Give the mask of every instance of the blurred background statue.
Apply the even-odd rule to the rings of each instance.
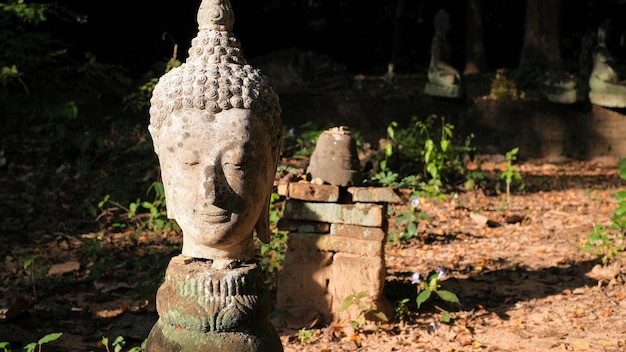
[[[435,15],[434,22],[435,33],[432,41],[431,56],[428,72],[428,83],[426,84],[425,93],[429,95],[454,98],[458,98],[462,95],[461,82],[459,71],[450,65],[451,48],[446,37],[451,28],[449,14],[442,9]]]

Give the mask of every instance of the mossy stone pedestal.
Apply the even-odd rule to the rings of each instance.
[[[449,98],[457,99],[462,97],[464,93],[462,87],[455,85],[445,85],[429,82],[427,82],[424,91],[424,93],[430,96],[442,97]]]
[[[158,290],[156,302],[159,319],[150,333],[146,350],[150,352],[172,352],[176,351],[195,352],[219,351],[224,352],[277,352],[284,351],[278,335],[268,318],[271,308],[271,301],[263,283],[262,271],[255,262],[234,262],[230,268],[222,269],[213,268],[212,261],[194,259],[180,255],[171,260],[166,272],[165,281]]]

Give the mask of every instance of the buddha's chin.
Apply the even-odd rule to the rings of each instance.
[[[192,224],[185,225],[181,225],[184,237],[184,241],[190,241],[197,244],[201,244],[205,246],[222,247],[229,247],[234,245],[239,242],[245,241],[245,237],[251,237],[253,226],[243,226],[235,221],[231,218],[222,222],[206,221],[197,221]]]
[[[203,229],[203,232],[191,234],[183,229],[183,254],[194,258],[215,259],[246,260],[252,260],[254,251],[253,246],[252,230],[242,233],[242,229],[238,227],[236,232],[231,232],[224,229],[219,229],[214,225],[209,229]]]

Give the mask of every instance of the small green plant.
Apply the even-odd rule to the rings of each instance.
[[[392,187],[397,186],[397,182],[396,181],[398,177],[398,174],[394,172],[390,171],[380,171],[380,172],[376,174],[369,179],[372,181],[374,181],[385,187]]]
[[[58,340],[62,335],[62,333],[51,333],[46,335],[40,339],[36,343],[34,342],[29,344],[24,347],[25,352],[32,352],[36,350],[36,351],[41,352],[42,350],[42,345],[48,343]]]
[[[387,138],[390,142],[385,145],[384,159],[378,162],[380,173],[371,179],[377,179],[381,183],[395,183],[398,178],[402,179],[401,183],[414,189],[419,188],[422,193],[428,196],[436,197],[441,195],[441,189],[444,183],[453,181],[466,173],[463,163],[463,157],[474,150],[470,145],[471,138],[467,138],[464,144],[456,144],[453,132],[454,126],[446,121],[442,116],[440,125],[435,124],[436,116],[432,115],[423,121],[414,116],[408,128],[399,128],[398,122],[392,122],[387,128]],[[394,180],[393,174],[398,174]]]
[[[506,159],[505,170],[500,174],[500,178],[505,180],[506,188],[506,203],[508,208],[510,201],[511,185],[514,180],[521,180],[522,176],[517,169],[512,163],[517,159],[517,153],[519,152],[519,148],[516,147],[509,151],[505,155]]]
[[[446,275],[445,270],[441,266],[430,272],[426,278],[422,281],[422,276],[418,273],[414,273],[412,277],[412,284],[417,285],[418,295],[416,299],[417,307],[419,309],[423,303],[430,299],[433,292],[441,299],[450,303],[460,303],[458,297],[451,291],[440,289],[440,282]]]
[[[259,263],[266,276],[266,283],[271,286],[275,286],[275,276],[282,267],[287,247],[288,231],[278,231],[277,224],[281,217],[283,212],[283,203],[279,203],[280,197],[279,193],[273,192],[270,198],[270,229],[272,233],[270,237],[270,242],[266,244],[257,239],[258,243],[260,246],[260,256]]]
[[[260,263],[262,269],[269,273],[274,273],[282,269],[286,248],[287,238],[288,232],[284,231],[274,231],[268,244],[261,244],[260,252],[262,256]]]
[[[496,75],[491,85],[491,90],[490,94],[492,99],[516,100],[518,97],[518,90],[515,81],[509,78],[509,72],[505,69],[501,68],[496,71]]]
[[[152,201],[138,199],[134,202],[131,202],[128,207],[122,205],[118,202],[111,200],[108,194],[99,202],[97,206],[101,213],[96,216],[96,220],[104,219],[112,228],[126,229],[129,225],[135,227],[138,237],[145,232],[150,234],[159,235],[180,229],[175,221],[167,218],[165,192],[162,182],[153,182],[146,192],[147,195],[154,193]],[[115,215],[121,211],[125,215],[125,219]],[[92,215],[98,212],[94,209],[91,210]]]
[[[431,138],[427,138],[424,144],[424,149],[423,153],[424,157],[425,168],[430,177],[428,182],[423,189],[429,194],[435,196],[439,194],[442,183],[442,174],[444,166],[445,168],[446,155],[449,151],[451,145],[448,137],[452,135],[451,128],[445,126],[442,129],[442,135],[438,146]]]
[[[320,127],[312,120],[301,125],[297,128],[290,128],[284,136],[282,143],[282,155],[288,157],[311,156],[317,143],[318,138],[325,129]]]
[[[310,329],[302,328],[297,332],[296,336],[300,342],[300,343],[305,344],[309,344],[313,343],[318,339],[320,334],[320,330],[318,329]]]
[[[392,171],[381,171],[374,175],[368,180],[366,182],[377,184],[384,187],[393,187],[411,189],[415,190],[419,187],[420,176],[416,175],[410,175],[405,177],[398,181],[398,174]]]
[[[126,96],[123,101],[124,109],[135,113],[147,111],[150,106],[150,100],[153,91],[159,80],[159,77],[154,77],[140,85],[136,91]],[[162,40],[169,38],[172,42],[173,47],[172,51],[172,55],[167,61],[163,72],[166,73],[182,64],[177,58],[178,50],[178,45],[174,40],[172,36],[167,33],[163,33]]]
[[[178,230],[178,226],[175,221],[167,218],[165,191],[162,182],[153,182],[145,194],[150,194],[150,191],[154,191],[154,196],[153,201],[140,201],[139,198],[136,202],[129,204],[128,220],[137,217],[140,207],[149,211],[144,221],[140,221],[139,217],[135,224],[142,225],[137,227],[138,235],[147,230],[151,233],[157,234],[161,234],[173,231]]]
[[[57,138],[63,140],[66,136],[68,127],[72,121],[77,119],[78,113],[78,108],[74,101],[68,102],[61,106],[45,108],[44,115],[46,119],[44,123],[31,127],[34,132],[40,132],[44,130],[54,130]]]
[[[611,225],[608,229],[599,225],[598,223],[594,223],[593,231],[589,234],[587,242],[583,248],[583,252],[590,252],[594,254],[603,254],[602,261],[605,264],[613,261],[619,256],[623,254],[626,249],[626,191],[623,190],[616,193],[614,196],[619,203],[611,219]],[[619,176],[622,180],[626,180],[626,158],[621,158],[618,163]]]
[[[29,271],[29,276],[33,291],[33,300],[37,300],[36,283],[35,261],[39,256],[40,255],[36,254],[35,254],[26,259],[24,263],[23,268],[25,271]]]
[[[42,352],[42,345],[58,340],[62,335],[62,333],[50,333],[40,338],[37,342],[33,342],[28,344],[22,349],[27,352],[35,352],[33,351]],[[0,342],[0,349],[4,352],[12,352],[11,345],[7,342]]]
[[[85,237],[82,242],[81,249],[81,254],[88,262],[89,276],[92,278],[98,278],[109,268],[113,259],[108,247],[106,245],[104,233],[100,232],[99,233],[91,236]]]
[[[484,172],[480,170],[468,170],[466,176],[466,180],[464,184],[465,189],[469,191],[474,189],[477,185],[484,183],[486,176]]]
[[[408,306],[406,305],[410,302],[410,298],[405,298],[399,301],[398,301],[394,309],[394,316],[396,320],[402,320],[410,314],[410,310]]]
[[[583,248],[583,252],[590,252],[594,254],[603,254],[602,261],[604,265],[615,260],[615,258],[623,253],[625,249],[624,245],[617,244],[618,238],[609,235],[607,228],[601,226],[597,223],[594,223],[593,231],[589,234],[587,242]],[[619,237],[623,240],[623,232]]]
[[[407,210],[401,213],[396,217],[395,224],[395,228],[400,231],[393,231],[388,234],[387,239],[391,244],[401,243],[405,244],[409,243],[411,239],[418,236],[418,226],[420,221],[426,220],[430,220],[427,214],[421,211],[419,207],[420,203],[420,199],[415,194],[412,198]]]
[[[358,317],[350,324],[354,329],[362,327],[366,324],[367,316],[371,315],[381,321],[388,321],[388,319],[384,313],[373,308],[372,300],[368,297],[368,293],[364,291],[357,292],[353,289],[353,293],[345,299],[343,304],[339,307],[338,311],[342,312],[353,306],[356,308],[359,313]]]
[[[123,336],[117,336],[113,341],[109,347],[109,339],[105,337],[102,338],[101,342],[105,348],[107,352],[121,352],[125,346],[127,342],[125,340]],[[140,346],[131,348],[126,352],[140,352],[145,351],[146,344],[148,339],[145,339]],[[110,349],[113,348],[113,350]]]

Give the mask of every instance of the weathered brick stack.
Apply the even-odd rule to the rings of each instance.
[[[339,309],[349,295],[365,291],[368,295],[364,300],[371,299],[374,309],[390,314],[390,307],[383,297],[383,289],[386,272],[384,254],[384,246],[387,229],[386,217],[388,204],[400,202],[400,197],[390,188],[368,187],[344,187],[306,183],[280,184],[278,191],[286,200],[283,218],[278,223],[279,229],[289,231],[288,246],[283,268],[278,277],[277,298],[277,309],[282,312],[288,326],[298,328],[313,325],[317,322],[327,323],[355,319],[360,312],[354,307],[339,313]]]

